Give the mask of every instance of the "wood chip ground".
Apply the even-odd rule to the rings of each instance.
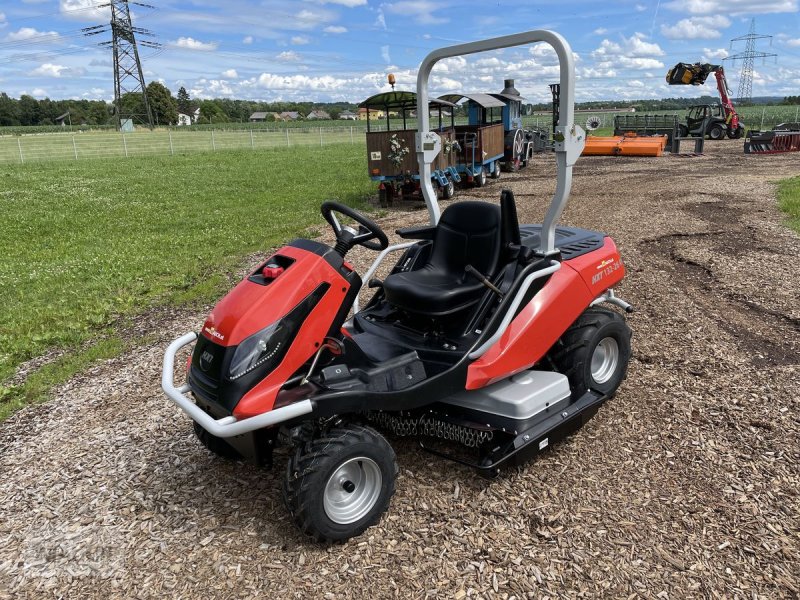
[[[164,310],[139,319],[139,327],[159,341],[95,367],[58,389],[52,402],[23,410],[0,425],[0,599],[35,598],[746,598],[796,598],[800,596],[800,238],[785,227],[775,201],[775,180],[800,173],[800,155],[744,156],[739,142],[707,142],[705,156],[696,158],[583,158],[576,167],[572,200],[563,222],[606,232],[614,237],[630,270],[618,293],[637,308],[629,320],[634,333],[634,353],[626,383],[586,427],[536,460],[487,482],[466,469],[420,452],[411,440],[394,440],[401,470],[397,492],[381,524],[343,545],[327,547],[308,543],[293,526],[281,501],[282,463],[272,472],[214,458],[196,442],[187,418],[166,400],[159,387],[162,354],[168,340],[201,326],[203,314]],[[552,157],[538,157],[530,168],[462,196],[498,200],[501,186],[515,191],[522,222],[540,222],[554,185]],[[426,212],[404,203],[389,210],[381,222],[387,230],[425,220]],[[374,254],[358,251],[351,258],[363,272]]]

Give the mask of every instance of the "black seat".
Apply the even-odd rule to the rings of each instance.
[[[487,288],[473,276],[466,273],[465,268],[469,264],[490,279],[497,270],[501,246],[501,211],[497,205],[476,201],[466,201],[453,204],[444,211],[437,226],[429,231],[433,244],[429,261],[418,270],[388,275],[383,284],[386,300],[393,305],[410,312],[434,316],[449,315],[477,303]]]

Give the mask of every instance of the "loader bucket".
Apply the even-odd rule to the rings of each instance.
[[[669,85],[702,85],[716,66],[697,63],[693,64],[685,63],[678,63],[667,72],[666,80]]]

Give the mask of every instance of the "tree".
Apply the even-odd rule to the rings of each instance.
[[[147,95],[154,123],[158,125],[171,125],[177,122],[178,106],[169,89],[159,82],[151,82],[147,87]]]
[[[146,122],[146,113],[143,100],[141,93],[135,92],[127,92],[120,97],[120,116],[123,120],[131,118],[136,115],[133,121]]]
[[[204,124],[215,123],[222,123],[229,122],[229,119],[217,101],[213,100],[205,100],[200,103],[200,115],[199,122]]]
[[[18,111],[20,123],[23,125],[38,125],[40,120],[40,110],[39,101],[28,95],[22,95],[18,103]]]
[[[193,108],[191,99],[185,87],[181,86],[177,94],[177,108],[178,112],[187,115],[191,116],[193,112]]]
[[[7,95],[3,91],[0,95],[0,126],[9,126],[20,125],[18,110],[18,102]]]

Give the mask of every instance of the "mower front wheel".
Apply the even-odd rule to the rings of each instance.
[[[222,438],[212,435],[196,422],[193,422],[194,431],[195,435],[204,447],[216,455],[229,460],[238,460],[242,459],[242,455]]]
[[[588,390],[593,390],[609,397],[613,395],[625,377],[631,354],[631,332],[624,319],[620,314],[607,309],[591,308],[583,313],[563,335],[551,351],[550,356],[551,362],[557,371],[567,376],[570,386],[572,398],[577,399]]]
[[[394,491],[398,469],[394,451],[384,437],[372,428],[354,425],[332,428],[322,436],[300,445],[289,461],[284,486],[284,501],[299,529],[318,542],[342,541],[358,535],[377,522],[388,506]]]

